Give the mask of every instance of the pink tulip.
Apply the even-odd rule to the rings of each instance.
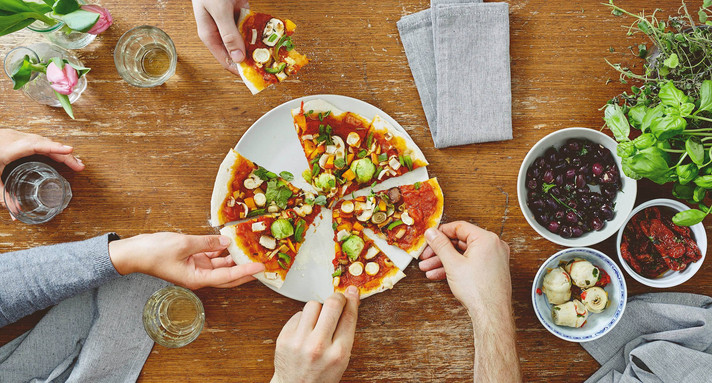
[[[73,91],[78,82],[78,73],[72,66],[65,64],[63,69],[60,69],[53,61],[47,66],[46,75],[47,79],[50,83],[50,85],[57,93],[65,95],[70,95]]]
[[[94,25],[87,33],[97,35],[107,30],[113,23],[113,19],[111,15],[108,10],[104,8],[97,5],[82,5],[81,8],[82,10],[99,14],[99,18]]]

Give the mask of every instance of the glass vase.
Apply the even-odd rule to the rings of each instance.
[[[10,78],[23,61],[25,56],[29,56],[30,60],[35,63],[46,63],[51,59],[57,57],[63,58],[75,65],[83,66],[82,62],[72,53],[57,46],[45,43],[39,43],[24,47],[25,46],[15,48],[6,55],[4,61],[4,68],[6,75]],[[31,79],[24,87],[20,88],[26,96],[38,103],[55,107],[61,107],[61,105],[45,74],[34,72]],[[75,102],[81,95],[87,86],[86,76],[82,76],[79,80],[72,93],[68,96],[70,103]]]
[[[65,27],[64,22],[60,21],[53,25],[50,25],[42,21],[38,20],[27,27],[30,30],[41,34],[51,42],[54,44],[66,49],[80,49],[89,45],[96,37],[96,35],[81,32],[73,31]]]

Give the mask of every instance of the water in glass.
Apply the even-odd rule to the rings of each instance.
[[[66,208],[72,197],[71,188],[68,182],[51,167],[43,163],[35,162],[28,162],[18,166],[9,174],[4,186],[4,200],[8,209],[13,216],[22,222],[30,224],[37,224],[49,221]]]
[[[165,347],[174,348],[185,346],[197,338],[203,328],[205,317],[203,305],[197,296],[189,290],[176,286],[170,286],[157,291],[148,300],[144,308],[143,321],[146,332],[155,342]]]

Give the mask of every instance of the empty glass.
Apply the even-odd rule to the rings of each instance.
[[[29,224],[38,224],[47,222],[63,211],[68,205],[72,197],[70,185],[55,169],[46,164],[38,162],[27,162],[16,167],[7,177],[4,188],[4,198],[5,204],[12,216],[22,222]]]
[[[130,84],[139,87],[154,87],[162,84],[175,74],[177,62],[177,53],[173,42],[167,34],[158,28],[151,26],[140,26],[127,31],[119,40],[114,52],[114,59],[117,70],[122,78]]]
[[[143,321],[146,332],[156,343],[169,348],[176,348],[184,346],[195,340],[203,329],[205,318],[204,308],[199,298],[190,290],[176,286],[169,286],[157,291],[148,299],[143,312]]]

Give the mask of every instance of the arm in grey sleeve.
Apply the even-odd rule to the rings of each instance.
[[[119,238],[114,234],[108,234],[88,240],[30,249],[22,251],[0,254],[0,328],[34,312],[56,304],[65,299],[87,290],[94,288],[120,275],[114,267],[109,256],[108,245],[110,241]]]

